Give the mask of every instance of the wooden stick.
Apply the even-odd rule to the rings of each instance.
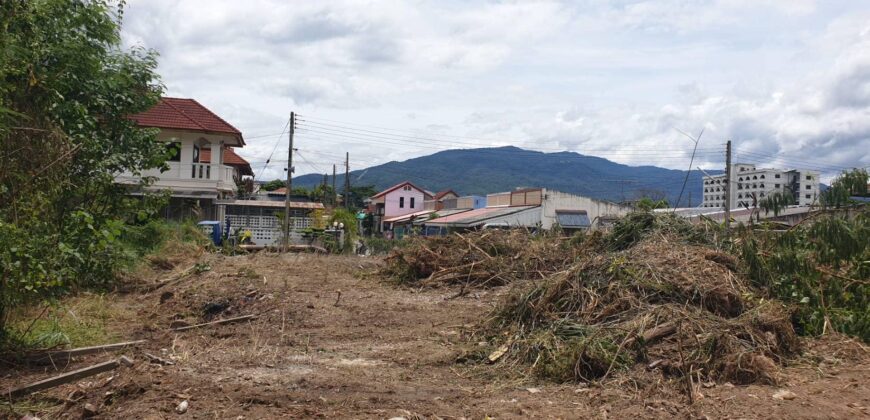
[[[173,361],[159,357],[149,353],[145,352],[146,353],[143,353],[151,362],[156,363],[163,365],[172,365],[176,364]]]
[[[216,321],[181,327],[173,328],[172,331],[183,331],[213,325],[226,324],[238,322],[246,320],[256,319],[258,317],[255,315],[246,315],[238,317],[225,319]]]
[[[126,347],[144,343],[148,340],[139,340],[135,341],[123,342],[104,345],[78,348],[65,350],[54,350],[41,353],[35,353],[25,356],[25,358],[31,361],[35,361],[56,360],[60,358],[64,358],[68,359],[77,356],[97,353],[105,351],[109,351],[121,349]]]
[[[659,325],[652,329],[646,331],[641,335],[631,339],[626,344],[629,346],[634,345],[638,338],[640,339],[644,345],[649,344],[662,338],[670,335],[676,332],[677,326],[674,322],[666,322]]]
[[[51,388],[104,372],[116,369],[122,364],[129,366],[133,364],[133,361],[123,355],[121,358],[105,362],[56,376],[21,387],[9,390],[4,393],[9,399],[13,399],[46,389]]]

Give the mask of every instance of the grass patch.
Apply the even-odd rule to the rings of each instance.
[[[85,293],[46,307],[34,307],[18,308],[10,314],[9,333],[9,343],[20,349],[32,349],[62,347],[79,347],[105,344],[120,340],[122,336],[113,328],[112,324],[132,319],[132,315],[126,310],[116,306],[111,298],[105,295]]]
[[[147,262],[152,268],[162,270],[171,270],[183,262],[188,261],[201,255],[204,249],[210,246],[211,242],[198,226],[191,222],[170,222],[162,220],[156,220],[140,226],[127,226],[122,239],[127,257],[126,271],[134,271],[140,268],[143,262]]]

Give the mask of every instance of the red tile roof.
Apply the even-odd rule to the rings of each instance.
[[[223,155],[223,164],[237,167],[243,175],[253,175],[253,173],[250,164],[243,158],[234,152],[233,148],[225,147]],[[200,163],[211,163],[211,149],[201,149],[200,154]]]
[[[439,200],[441,199],[447,195],[452,193],[454,195],[458,197],[459,196],[456,192],[451,189],[449,189],[437,193],[435,194],[433,199],[435,200]]]
[[[212,133],[229,134],[237,138],[241,146],[245,144],[240,131],[194,99],[164,97],[152,108],[144,112],[130,116],[139,126],[196,131]]]
[[[406,185],[409,185],[414,188],[424,193],[424,198],[431,198],[431,194],[425,190],[408,181],[400,183],[380,192],[370,198],[377,198],[383,196],[392,191],[402,187]]]

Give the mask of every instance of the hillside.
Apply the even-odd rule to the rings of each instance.
[[[400,162],[395,161],[361,170],[351,171],[351,182],[355,185],[373,185],[379,190],[405,180],[409,180],[432,191],[451,188],[462,194],[483,194],[509,190],[519,187],[542,187],[612,201],[630,200],[642,196],[664,195],[673,203],[678,197],[686,172],[651,166],[630,166],[616,163],[603,158],[570,152],[545,153],[512,147],[448,150]],[[691,192],[692,205],[698,205],[701,195],[701,172],[692,171],[681,205],[689,205],[688,196]],[[294,178],[294,185],[310,187],[322,182],[322,174],[310,174]],[[337,179],[337,185],[343,185],[343,174]]]

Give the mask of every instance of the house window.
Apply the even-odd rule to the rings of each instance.
[[[775,184],[775,188],[780,188],[780,184]]]
[[[775,174],[775,178],[778,179],[780,178],[780,174]]]
[[[176,162],[180,162],[181,152],[181,142],[170,142],[166,144],[166,151],[169,156],[167,160],[168,161]]]
[[[765,175],[762,174],[760,178],[763,179],[765,179]]]
[[[415,208],[415,197],[411,197],[410,200],[410,208]]]
[[[400,197],[399,200],[399,208],[404,208],[404,197]]]
[[[811,199],[811,195],[810,194],[806,194],[805,197],[807,199]]]
[[[806,180],[810,180],[813,178],[809,175],[807,175],[806,178]]]
[[[192,162],[197,163],[200,161],[200,147],[196,145],[194,145],[193,152],[193,158]]]
[[[806,185],[806,189],[808,190],[812,189],[812,186],[810,185]]]

